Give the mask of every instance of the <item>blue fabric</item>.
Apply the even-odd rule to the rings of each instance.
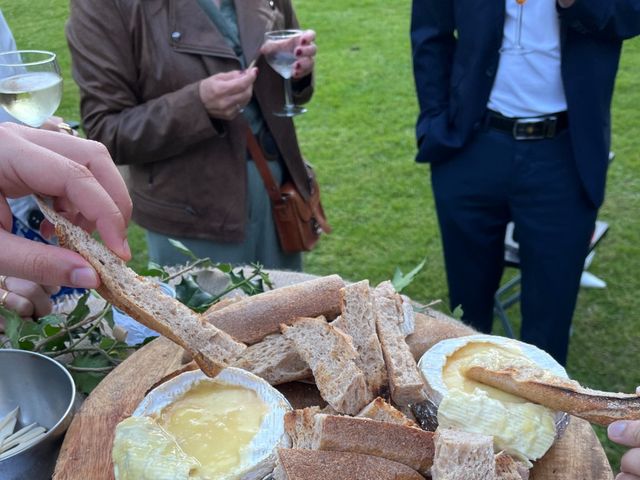
[[[481,129],[483,117],[497,70],[505,15],[504,0],[414,0],[411,30],[415,78],[420,108],[416,129],[419,147],[416,161],[437,163],[449,159]],[[561,24],[562,76],[568,108],[573,159],[577,166],[582,185],[594,206],[599,207],[603,202],[610,144],[610,104],[623,40],[640,33],[640,0],[603,1],[599,0],[576,0],[573,6],[566,9],[558,8]]]
[[[566,361],[571,320],[579,287],[580,278],[596,218],[597,210],[585,195],[573,157],[572,146],[567,130],[553,139],[530,141],[517,141],[509,134],[492,130],[477,133],[467,147],[461,150],[449,161],[432,164],[432,184],[442,236],[449,287],[451,308],[461,305],[464,312],[463,320],[483,332],[490,333],[493,320],[493,299],[503,272],[504,241],[506,225],[513,218],[520,245],[522,280],[521,304],[522,320],[521,339],[545,350],[563,365]]]

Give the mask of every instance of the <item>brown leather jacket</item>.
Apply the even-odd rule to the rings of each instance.
[[[134,207],[133,219],[144,227],[164,234],[239,243],[244,237],[246,186],[245,120],[241,115],[230,122],[211,119],[199,99],[198,86],[200,80],[217,73],[240,69],[240,63],[220,33],[195,0],[72,0],[67,36],[73,59],[73,75],[81,90],[81,110],[84,127],[89,138],[105,143],[117,164],[129,165],[129,185]],[[308,195],[307,177],[292,121],[270,114],[283,106],[283,81],[261,57],[257,64],[259,72],[254,88],[254,93],[287,167],[289,175],[302,193]],[[240,38],[248,62],[258,55],[265,31],[297,27],[298,23],[289,0],[236,0]],[[296,101],[300,103],[309,99],[312,93],[312,82],[306,82],[306,87],[298,91]]]

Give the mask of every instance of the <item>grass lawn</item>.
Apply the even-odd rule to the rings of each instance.
[[[426,266],[406,293],[422,302],[447,297],[440,240],[429,183],[429,168],[414,163],[414,125],[417,109],[412,80],[408,34],[410,0],[386,2],[367,0],[296,0],[301,25],[318,31],[317,92],[307,114],[296,119],[303,150],[319,172],[325,207],[335,232],[324,239],[318,249],[306,256],[306,271],[319,274],[337,273],[349,279],[369,278],[374,283],[390,277],[397,265],[406,272],[426,257]],[[581,290],[575,318],[568,369],[571,376],[592,388],[632,392],[640,382],[640,295],[640,111],[640,39],[625,44],[613,108],[613,148],[617,156],[610,170],[607,199],[599,217],[610,223],[610,233],[600,246],[590,271],[608,282],[605,290]],[[0,7],[14,31],[19,48],[51,49],[58,52],[65,79],[64,100],[58,113],[67,118],[79,119],[77,90],[71,78],[63,27],[68,9],[68,0],[0,0]],[[146,251],[141,230],[131,227],[131,243],[135,253],[134,269],[146,265]],[[615,470],[622,448],[611,445],[598,430]],[[517,308],[509,313],[517,318]]]

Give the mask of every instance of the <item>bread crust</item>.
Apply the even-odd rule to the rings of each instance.
[[[183,304],[163,293],[158,284],[145,277],[139,276],[112,252],[89,235],[86,231],[70,222],[40,201],[39,205],[47,217],[55,226],[57,236],[61,245],[77,252],[91,264],[100,276],[101,284],[97,291],[109,302],[139,322],[165,336],[188,351],[205,374],[212,377],[216,375],[240,354],[246,347],[221,330],[203,321],[201,317]]]
[[[205,312],[204,320],[223,330],[238,340],[249,345],[259,342],[269,334],[280,332],[280,324],[290,324],[300,317],[314,317],[323,316],[331,319],[340,313],[341,303],[340,289],[346,285],[339,275],[331,275],[288,286],[279,288],[240,300],[224,308]]]
[[[417,428],[374,420],[368,418],[317,414],[315,418],[315,430],[313,448],[321,450],[346,451],[382,457],[408,466],[424,475],[428,475],[433,462],[434,450],[434,434]]]
[[[368,389],[363,372],[359,368],[356,361],[358,355],[351,342],[351,338],[339,330],[327,324],[323,317],[317,318],[299,318],[290,326],[282,325],[282,331],[285,337],[291,341],[300,355],[312,370],[315,381],[324,399],[338,412],[354,415],[373,399]]]
[[[577,382],[556,376],[540,368],[534,367],[510,367],[494,370],[481,366],[472,366],[466,371],[466,375],[470,378],[542,405],[554,410],[566,412],[595,424],[606,426],[617,420],[640,420],[640,397],[635,394],[627,394],[598,391],[584,388]]]
[[[424,480],[423,476],[405,465],[378,457],[350,452],[324,451],[295,449],[278,449],[278,464],[274,473],[275,480],[392,480]]]

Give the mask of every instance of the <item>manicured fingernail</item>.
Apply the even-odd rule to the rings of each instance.
[[[299,63],[298,65],[296,62],[295,69],[296,70],[300,70],[301,67]]]
[[[302,51],[301,49],[297,49],[295,53],[296,56],[300,56],[302,55]]]
[[[305,39],[302,39],[301,42],[302,45],[307,45],[308,43],[309,42]]]
[[[618,421],[613,423],[608,426],[608,435],[613,439],[617,438],[621,438],[624,432],[627,427],[627,421]]]
[[[98,287],[100,283],[99,278],[97,274],[93,269],[89,268],[79,268],[71,271],[71,281],[74,286],[88,288],[94,288]]]
[[[125,238],[123,244],[123,250],[125,254],[126,255],[130,258],[132,254],[131,253],[130,247],[128,241],[129,240]]]
[[[636,391],[636,395],[640,396],[640,386],[638,387],[637,387]]]

